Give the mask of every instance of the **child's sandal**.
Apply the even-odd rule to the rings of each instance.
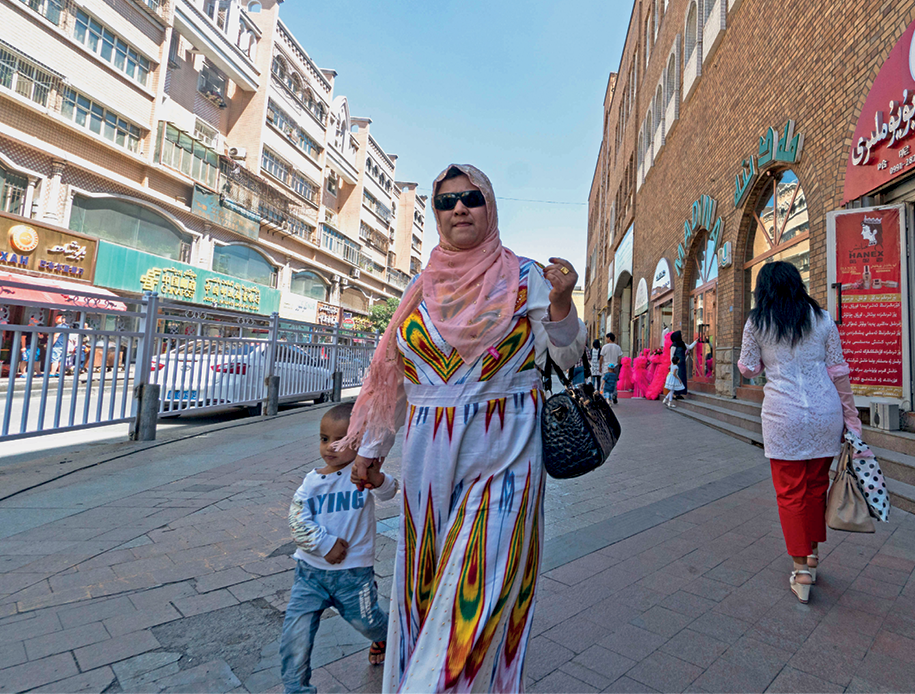
[[[386,641],[378,641],[371,644],[369,652],[369,661],[371,665],[375,666],[383,664],[386,651]]]

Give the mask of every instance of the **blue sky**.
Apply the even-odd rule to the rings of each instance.
[[[602,103],[609,74],[617,68],[632,6],[629,0],[614,2],[588,0],[505,2],[469,0],[426,3],[382,3],[353,0],[318,2],[286,1],[280,15],[319,66],[337,70],[335,95],[347,95],[352,116],[372,118],[372,134],[385,150],[398,155],[397,180],[417,181],[426,193],[434,177],[451,161],[475,164],[491,177],[497,197],[584,203],[576,205],[560,205],[499,200],[500,227],[504,243],[518,253],[544,262],[554,254],[569,259],[583,276],[586,248],[588,195],[601,138]],[[438,240],[430,206],[427,217],[425,257]]]

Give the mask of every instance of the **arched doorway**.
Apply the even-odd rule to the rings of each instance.
[[[717,336],[717,300],[718,268],[716,242],[704,229],[700,234],[697,242],[692,271],[693,280],[690,290],[688,308],[688,332],[684,337],[687,342],[697,341],[696,347],[687,358],[687,371],[690,382],[714,384],[715,378],[714,360]]]
[[[619,305],[618,314],[615,309],[613,314],[618,316],[617,344],[621,347],[623,355],[630,355],[632,350],[632,303],[633,283],[632,276],[627,272],[622,272],[618,279],[613,301]]]
[[[789,168],[766,176],[752,213],[751,230],[747,245],[746,260],[743,267],[746,273],[745,316],[753,307],[753,295],[759,273],[766,264],[778,261],[789,262],[797,267],[806,286],[810,286],[810,258],[809,217],[805,192],[795,172]],[[760,386],[765,385],[765,374],[752,379],[744,379],[745,385]]]

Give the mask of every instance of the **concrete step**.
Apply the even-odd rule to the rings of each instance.
[[[910,456],[915,457],[915,434],[909,432],[899,431],[887,431],[867,426],[863,429],[863,439],[870,445],[904,454]]]
[[[741,427],[761,436],[762,428],[759,414],[747,413],[728,407],[725,398],[719,399],[724,402],[717,402],[707,398],[701,399],[691,397],[681,401],[676,401],[678,408],[695,412],[709,417],[713,417],[734,426]]]
[[[686,416],[712,428],[749,443],[762,447],[761,423],[758,429],[746,426],[751,423],[755,424],[759,419],[733,412],[727,412],[725,408],[704,404],[690,395],[691,400],[677,402],[676,413]],[[915,457],[896,451],[882,448],[872,444],[872,449],[879,461],[887,481],[887,487],[894,507],[915,514]]]
[[[712,394],[690,391],[688,398],[693,401],[714,406],[732,410],[738,412],[759,417],[761,413],[761,403],[721,396]]]

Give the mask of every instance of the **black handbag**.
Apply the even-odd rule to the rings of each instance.
[[[565,388],[561,393],[552,394],[552,372],[554,365],[548,354],[546,368],[542,372],[544,390],[551,393],[544,405],[541,415],[541,428],[544,466],[551,477],[562,479],[578,477],[599,467],[607,460],[621,433],[621,426],[610,406],[600,392],[596,391],[590,381],[591,373],[588,359],[584,359],[585,383],[574,386],[558,366],[555,370]]]

